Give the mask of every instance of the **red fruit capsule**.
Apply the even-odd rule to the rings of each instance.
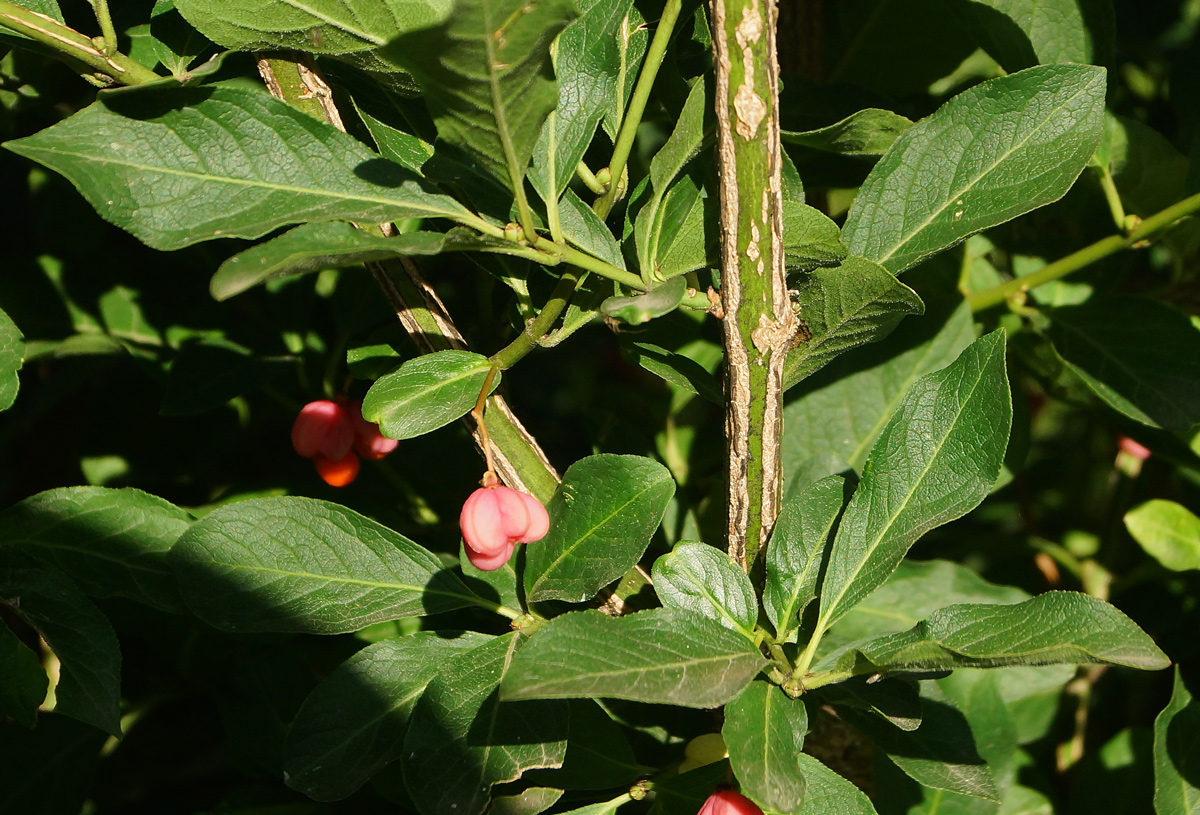
[[[314,461],[317,472],[328,485],[335,487],[346,486],[354,481],[360,471],[360,461],[353,451],[349,451],[342,458],[337,460],[318,455]]]
[[[360,456],[368,460],[378,460],[383,458],[393,451],[398,445],[398,440],[388,438],[383,435],[376,424],[368,421],[361,414],[361,401],[350,402],[347,408],[351,417],[354,429],[354,448]]]
[[[723,790],[712,793],[699,811],[698,815],[763,815],[763,811],[750,799],[732,790]]]
[[[299,455],[308,458],[323,457],[337,461],[341,461],[352,448],[355,438],[354,427],[350,414],[344,406],[328,400],[318,400],[305,405],[294,422],[291,435],[294,448]]]

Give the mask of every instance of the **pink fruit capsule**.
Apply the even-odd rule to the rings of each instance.
[[[528,543],[542,539],[548,530],[549,520],[547,510],[533,497],[513,489],[497,485],[478,489],[465,501],[460,517],[460,524],[469,557],[477,567],[482,568],[481,561],[490,564],[490,569],[498,568],[511,557],[515,543]]]
[[[347,409],[351,417],[354,428],[354,448],[360,456],[368,460],[378,460],[383,458],[393,451],[398,445],[398,440],[388,438],[383,435],[376,424],[368,421],[361,414],[361,400],[348,403]]]
[[[293,446],[297,453],[306,458],[321,456],[336,461],[343,460],[355,442],[354,427],[349,413],[344,406],[328,400],[318,400],[305,405],[294,422],[291,433]]]
[[[763,815],[762,810],[750,799],[732,790],[723,790],[712,793],[699,811],[698,815]]]

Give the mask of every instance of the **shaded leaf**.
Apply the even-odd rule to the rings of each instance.
[[[784,436],[781,452],[783,470],[788,479],[814,456],[828,456],[839,464],[828,472],[851,468],[860,471],[875,440],[916,379],[949,363],[976,338],[970,309],[963,303],[950,315],[937,308],[922,320],[902,322],[887,341],[839,359],[791,392],[800,394],[786,405],[784,413]]]
[[[563,615],[544,625],[518,654],[502,687],[502,699],[605,697],[700,708],[722,705],[741,692],[766,661],[748,639],[702,616],[678,609],[663,608],[615,618],[594,611],[574,612]]]
[[[961,712],[948,703],[925,699],[923,707],[923,719],[920,727],[913,731],[900,730],[872,714],[846,707],[840,709],[844,718],[872,738],[876,749],[882,752],[904,772],[924,786],[997,802],[1001,800],[988,765],[978,753],[970,726]]]
[[[808,727],[807,713],[803,701],[787,697],[778,686],[764,681],[754,681],[725,706],[725,719],[721,732],[729,752],[729,761],[744,793],[765,810],[780,813],[797,812],[805,800],[806,780],[798,761]]]
[[[517,632],[498,637],[448,661],[429,684],[413,712],[404,744],[404,778],[415,805],[423,815],[478,815],[487,808],[492,785],[515,780],[526,770],[560,766],[567,748],[568,707],[561,702],[499,700],[496,686],[511,674],[514,655],[523,640]]]
[[[212,50],[211,44],[184,19],[175,6],[175,0],[157,0],[151,12],[150,24],[151,44],[155,56],[161,64],[177,78],[185,77],[189,66],[206,50]]]
[[[43,492],[17,503],[0,513],[0,551],[7,547],[51,565],[67,574],[85,593],[99,597],[123,596],[176,614],[185,610],[167,560],[167,552],[193,521],[188,513],[164,500],[132,488],[66,487]]]
[[[569,735],[566,754],[561,769],[533,771],[525,776],[530,783],[545,784],[556,788],[573,790],[586,789],[605,789],[629,784],[645,773],[646,769],[638,763],[622,730],[595,701],[588,699],[571,699]]]
[[[1176,668],[1172,698],[1154,722],[1154,751],[1155,783],[1154,805],[1157,815],[1195,815],[1200,812],[1200,706],[1184,684],[1180,672]]]
[[[1200,420],[1200,332],[1185,314],[1165,304],[1144,298],[1123,296],[1050,311],[1049,337],[1058,353],[1096,395],[1119,412],[1143,424],[1185,431]]]
[[[971,344],[951,366],[917,380],[880,435],[864,468],[863,477],[845,512],[832,546],[828,568],[822,585],[818,635],[884,582],[923,532],[962,516],[979,504],[988,493],[1001,468],[1012,419],[1012,407],[1005,367],[1004,331],[997,331]]]
[[[345,220],[378,223],[407,218],[463,216],[468,212],[457,202],[425,185],[415,174],[381,158],[352,137],[293,108],[263,92],[212,86],[200,88],[168,88],[108,95],[65,120],[30,137],[7,142],[5,147],[65,175],[104,218],[127,230],[154,248],[168,250],[219,237],[255,238],[285,224],[307,221]]]
[[[386,237],[369,234],[344,221],[307,224],[239,253],[223,263],[210,281],[210,292],[215,300],[224,300],[270,280],[372,261],[404,256],[431,255],[449,251],[493,247],[493,242],[478,237],[463,229],[452,229],[448,233],[412,232]]]
[[[622,576],[638,562],[659,524],[676,487],[667,468],[653,460],[641,457],[600,454],[581,459],[568,469],[549,504],[550,530],[544,539],[526,549],[525,582],[527,597],[532,603],[552,599],[581,602],[594,596],[601,588]]]
[[[5,410],[12,405],[16,398],[19,386],[19,379],[17,373],[22,368],[25,352],[24,339],[19,329],[4,312],[0,309],[0,411]]]
[[[556,44],[555,71],[558,87],[558,103],[553,116],[545,122],[535,148],[529,178],[544,200],[562,195],[592,139],[598,124],[616,96],[623,72],[621,36],[633,10],[632,0],[584,0],[577,4],[580,16],[568,25],[559,36]],[[554,188],[549,185],[552,172],[555,181]]]
[[[834,222],[818,210],[797,201],[785,199],[783,203],[783,245],[785,256],[785,265],[788,272],[807,271],[826,266],[832,266],[845,262],[847,255],[847,250],[841,239],[841,231]]]
[[[852,783],[835,772],[810,755],[802,753],[796,757],[798,766],[806,781],[806,796],[798,815],[875,815],[875,810],[867,796]]]
[[[1043,665],[1055,663],[1090,664],[1116,664],[1150,670],[1165,668],[1170,662],[1144,631],[1114,607],[1097,598],[1078,593],[1054,591],[1014,605],[955,605],[944,607],[905,633],[890,634],[859,645],[856,650],[879,669],[936,670],[960,667],[1001,667],[1009,665]]]
[[[596,257],[622,270],[626,269],[625,261],[618,244],[612,233],[589,206],[584,203],[573,191],[567,189],[560,202],[560,222],[564,236],[568,242]]]
[[[28,731],[8,725],[0,725],[3,736],[0,740],[0,788],[0,811],[15,813],[36,813],[40,815],[78,815],[88,799],[96,767],[100,760],[101,749],[109,737],[103,731],[53,712],[40,715],[37,727]]]
[[[489,815],[537,815],[555,804],[562,796],[564,791],[560,789],[543,787],[529,787],[518,794],[497,797],[493,799],[488,810]]]
[[[45,701],[49,684],[49,678],[37,655],[28,647],[5,625],[0,624],[0,715],[7,716],[28,730],[37,724],[39,706]]]
[[[852,207],[842,233],[851,253],[872,259],[896,274],[982,230],[1059,199],[1070,188],[1090,158],[1100,138],[1105,94],[1105,69],[1082,65],[1049,65],[983,82],[961,93],[901,135],[867,177]]]
[[[672,385],[700,396],[713,404],[723,405],[724,399],[720,383],[704,367],[694,360],[682,354],[678,354],[648,343],[635,342],[631,344],[635,361],[641,367],[654,374]]]
[[[763,595],[763,607],[776,630],[777,640],[789,642],[799,623],[799,617],[807,606],[816,596],[816,586],[824,550],[834,524],[843,507],[844,479],[836,475],[824,478],[810,485],[784,505],[778,517],[767,548],[766,565],[766,580]]]
[[[521,0],[458,0],[438,26],[404,34],[391,42],[383,51],[383,57],[410,72],[420,85],[441,139],[468,152],[488,173],[515,189],[521,184],[545,120],[558,103],[558,90],[551,65],[550,46],[559,32],[578,15],[571,0],[547,0],[528,6]]]
[[[232,399],[258,390],[274,375],[293,366],[293,360],[287,357],[267,358],[254,356],[248,349],[223,339],[205,338],[197,342],[187,344],[172,363],[160,411],[164,416],[186,416],[206,412],[222,406]]]
[[[1142,504],[1125,515],[1124,522],[1130,534],[1142,547],[1165,567],[1175,571],[1200,570],[1200,518],[1181,505],[1171,501],[1156,499]]]
[[[429,682],[442,670],[449,659],[482,644],[489,638],[473,632],[451,640],[433,632],[419,632],[411,636],[388,639],[366,647],[336,668],[308,697],[297,712],[287,736],[283,761],[287,785],[318,801],[334,801],[350,795],[387,764],[401,757],[409,716]]]
[[[375,381],[363,400],[362,411],[364,418],[377,424],[384,435],[394,439],[412,438],[433,431],[465,415],[474,408],[493,364],[481,355],[466,351],[448,350],[423,355],[405,362],[398,369]],[[491,385],[492,391],[499,383],[501,374],[497,371]]]
[[[874,108],[868,108],[857,112],[832,125],[814,130],[799,132],[781,131],[781,140],[785,143],[799,145],[822,151],[854,156],[875,157],[883,155],[898,136],[912,126],[912,121],[891,111]]]
[[[756,594],[747,574],[725,552],[703,543],[681,542],[669,553],[657,559],[653,565],[652,577],[655,591],[664,606],[682,609],[708,618],[753,640],[758,607]]]
[[[886,337],[905,316],[924,313],[924,304],[913,290],[903,284],[880,265],[859,257],[849,257],[838,267],[813,270],[801,278],[794,297],[801,307],[799,315],[808,334],[808,339],[798,343],[789,353],[784,372],[784,388],[789,388],[823,367],[845,351]]]
[[[114,736],[121,736],[120,691],[121,653],[116,635],[108,619],[89,602],[70,581],[57,572],[40,569],[0,569],[0,601],[39,631],[62,665],[56,688],[56,712],[94,726]]]
[[[250,499],[219,508],[192,526],[172,548],[169,559],[187,605],[202,619],[221,630],[246,632],[267,631],[330,634],[354,631],[376,622],[444,611],[473,604],[473,596],[434,555],[399,534],[340,505],[299,497]]]
[[[966,21],[982,47],[1010,72],[1038,63],[1105,63],[1110,51],[1114,24],[1111,4],[1089,0],[971,0],[963,5]]]

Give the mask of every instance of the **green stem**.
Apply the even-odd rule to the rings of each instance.
[[[548,332],[567,305],[580,281],[579,274],[569,270],[563,273],[549,299],[536,318],[510,344],[490,358],[491,362],[503,370],[507,370],[536,347],[543,336]]]
[[[535,245],[540,252],[543,264],[547,255],[556,256],[562,261],[612,280],[639,291],[644,291],[646,287],[640,277],[616,267],[591,255],[564,244],[558,244],[540,237]]]
[[[92,6],[105,43],[105,54],[110,55],[117,50],[118,43],[117,36],[108,7],[107,0],[88,0]]]
[[[597,195],[602,195],[606,192],[605,187],[590,170],[582,160],[577,164],[576,173],[588,189]]]
[[[28,10],[6,0],[0,0],[0,24],[61,53],[66,60],[83,65],[121,85],[141,85],[161,79],[159,75],[125,55],[114,52],[107,55],[96,47],[91,38],[45,15]]]
[[[1126,227],[1126,213],[1114,180],[1107,166],[1101,166],[1096,168],[1099,180],[1115,224],[1118,229],[1124,231]]]
[[[1113,235],[1102,239],[1032,273],[971,295],[966,299],[972,310],[977,312],[999,305],[1015,295],[1026,292],[1052,281],[1066,276],[1102,259],[1147,239],[1175,224],[1179,220],[1200,211],[1200,192],[1183,200],[1145,219],[1125,236]]]
[[[717,139],[722,246],[722,304],[727,373],[726,423],[729,467],[728,552],[760,584],[762,555],[778,511],[784,362],[798,323],[787,292],[782,249],[782,211],[778,71],[775,48],[775,13],[770,0],[711,0],[711,24],[716,74]]]
[[[594,206],[595,212],[602,220],[606,218],[616,203],[626,165],[645,111],[653,86],[682,7],[682,0],[667,0],[656,31],[648,49],[645,60],[615,143],[609,166],[611,179],[608,188]]]

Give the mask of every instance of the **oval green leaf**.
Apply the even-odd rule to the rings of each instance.
[[[377,424],[384,435],[393,439],[407,439],[433,431],[467,414],[474,407],[493,364],[484,356],[470,352],[451,350],[427,354],[405,362],[395,371],[377,380],[364,398],[362,408],[364,418]],[[491,386],[493,390],[499,384],[500,376],[498,370]]]
[[[777,686],[763,680],[751,683],[725,707],[725,721],[721,732],[728,749],[730,763],[741,786],[741,790],[767,812],[790,813],[800,811],[806,792],[806,780],[798,761],[808,729],[808,719],[804,702],[790,698]]]
[[[1125,515],[1125,524],[1131,535],[1142,547],[1165,567],[1174,571],[1200,570],[1200,518],[1181,505],[1171,501],[1155,499],[1141,505]]]
[[[1094,152],[1101,136],[1107,72],[1099,66],[1062,64],[1037,67],[981,83],[954,97],[929,117],[917,123],[899,137],[863,183],[842,232],[850,252],[878,262],[896,274],[982,230],[1059,199],[1070,188]]]
[[[436,556],[397,533],[340,505],[297,496],[246,500],[216,510],[192,526],[172,548],[169,559],[186,603],[201,619],[222,630],[245,632],[299,632],[329,634],[356,631],[372,623],[404,617],[436,613],[473,604],[473,596]]]
[[[726,553],[704,543],[681,542],[669,553],[659,558],[654,564],[652,574],[655,591],[664,606],[678,608],[704,616],[753,640],[758,608],[756,595],[748,576]]]
[[[19,386],[18,372],[23,364],[25,349],[24,338],[17,327],[4,311],[0,309],[0,411],[5,410],[11,406],[16,398]]]
[[[551,528],[544,539],[526,548],[525,583],[527,598],[533,602],[555,599],[581,603],[624,574],[637,563],[659,525],[676,487],[666,467],[648,458],[600,454],[576,462],[567,471],[548,507]]]

